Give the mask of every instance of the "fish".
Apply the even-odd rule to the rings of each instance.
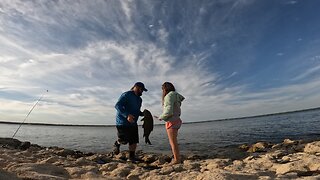
[[[154,121],[153,122],[153,117],[150,111],[146,109],[143,112],[144,116],[145,117],[140,120],[143,121],[143,125],[142,126],[144,130],[143,136],[145,139],[145,143],[151,145],[152,145],[149,139],[149,134],[150,136],[151,131],[153,131]]]

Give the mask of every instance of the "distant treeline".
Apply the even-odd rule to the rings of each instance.
[[[218,121],[237,120],[246,118],[246,119],[250,118],[254,118],[270,116],[277,115],[293,113],[302,112],[307,111],[320,110],[320,107],[316,107],[316,108],[305,109],[292,111],[282,112],[267,114],[251,116],[241,117],[233,118],[229,118],[212,120],[208,120],[193,122],[184,122],[184,124],[202,123],[209,122]],[[27,125],[52,126],[68,126],[85,127],[89,126],[92,127],[112,127],[115,125],[85,125],[67,124],[60,124],[34,123],[24,123],[22,124]],[[14,122],[0,121],[0,124],[21,124],[21,122]],[[160,124],[154,124],[157,125],[162,125]]]

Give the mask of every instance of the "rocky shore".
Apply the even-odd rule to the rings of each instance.
[[[160,180],[165,179],[183,179],[187,180],[202,179],[241,179],[245,180],[250,179],[320,179],[320,141],[306,142],[302,140],[296,141],[285,139],[281,144],[272,144],[265,142],[261,142],[251,145],[243,145],[232,150],[222,151],[230,153],[229,158],[225,153],[220,156],[216,153],[212,151],[213,156],[197,154],[183,155],[183,163],[174,165],[170,165],[171,158],[167,155],[151,153],[137,152],[138,157],[141,161],[134,163],[126,161],[127,152],[123,152],[115,156],[111,153],[100,154],[96,153],[86,153],[66,149],[58,147],[44,147],[10,138],[0,138],[0,179],[35,179],[39,180],[58,179],[144,179]]]

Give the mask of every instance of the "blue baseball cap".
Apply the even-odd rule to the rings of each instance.
[[[148,91],[145,87],[145,85],[141,82],[136,82],[134,86],[136,86],[142,88],[143,91]]]

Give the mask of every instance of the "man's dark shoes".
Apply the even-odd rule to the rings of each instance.
[[[135,155],[135,151],[130,151],[129,154],[129,158],[126,160],[133,163],[136,163],[141,162],[141,159],[137,158]]]
[[[119,145],[118,141],[115,141],[114,145],[113,146],[113,152],[116,156],[117,155],[120,153],[120,143]]]

